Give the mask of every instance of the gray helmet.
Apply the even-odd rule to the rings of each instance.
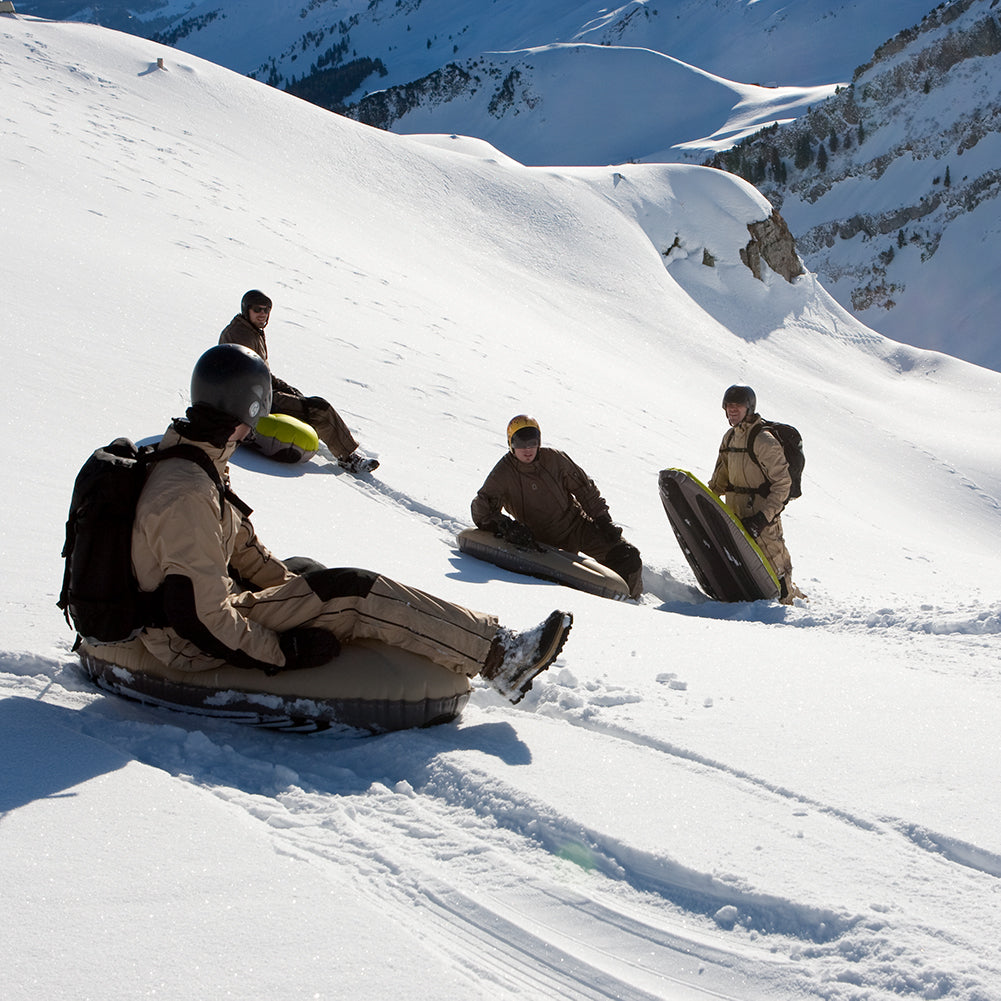
[[[273,306],[272,301],[269,297],[259,290],[255,289],[251,289],[246,292],[241,301],[241,313],[244,317],[249,319],[249,311],[251,306],[263,306],[269,309]]]
[[[204,405],[253,427],[259,419],[270,412],[272,391],[270,370],[264,360],[250,349],[234,344],[222,344],[210,348],[197,361],[191,376],[191,403]]]
[[[752,414],[756,412],[756,396],[754,391],[750,386],[732,385],[725,392],[723,397],[722,406],[725,409],[728,404],[734,404],[746,406],[748,415]]]

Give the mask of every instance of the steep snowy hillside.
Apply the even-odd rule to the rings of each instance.
[[[885,339],[843,312],[811,273],[787,280],[757,258],[781,243],[768,201],[741,178],[693,165],[527,168],[480,141],[446,135],[400,137],[335,116],[191,55],[91,25],[0,16],[0,252],[5,268],[7,403],[0,455],[5,487],[0,525],[0,855],[4,1001],[216,997],[266,1001],[396,996],[426,1001],[919,1001],[998,1001],[997,912],[1001,841],[996,795],[999,769],[1001,464],[993,425],[1001,375]],[[267,339],[276,373],[332,400],[382,465],[374,477],[352,478],[323,456],[295,468],[237,452],[230,472],[262,538],[280,554],[307,553],[334,565],[368,567],[523,627],[558,607],[574,611],[574,629],[560,659],[516,708],[478,682],[459,722],[374,738],[342,730],[300,739],[129,703],[97,691],[81,674],[56,602],[66,510],[74,474],[92,449],[121,434],[153,439],[186,405],[190,368],[256,285],[275,298]],[[805,493],[783,515],[805,603],[724,605],[704,598],[670,532],[656,492],[658,470],[675,464],[706,475],[725,429],[720,393],[732,381],[754,384],[766,415],[796,422],[808,442]],[[459,553],[454,537],[486,472],[503,453],[506,421],[525,410],[596,479],[617,520],[643,552],[645,591],[640,602],[614,602],[506,572]]]
[[[851,86],[796,123],[766,132],[712,161],[750,179],[780,208],[796,237],[799,250],[837,298],[878,330],[907,342],[952,353],[987,367],[1001,370],[1001,340],[995,323],[1000,301],[993,278],[1001,264],[1000,173],[997,166],[1001,135],[1001,18],[992,0],[958,0],[932,13],[916,29],[900,33],[860,69]]]
[[[294,16],[271,4],[166,3],[78,8],[71,0],[43,0],[18,7],[47,16],[78,17],[149,35],[384,129],[478,136],[523,163],[561,165],[629,162],[715,162],[748,178],[782,208],[806,260],[840,302],[876,329],[904,342],[947,351],[986,367],[1001,368],[1001,347],[990,326],[997,304],[986,279],[994,270],[996,184],[992,169],[1000,32],[991,0],[954,0],[930,10],[927,0],[870,3],[818,0],[790,5],[771,0],[714,2],[639,0],[613,9],[577,3],[456,3],[309,3]],[[732,145],[774,122],[782,127],[733,152]],[[835,96],[859,66],[865,74]]]

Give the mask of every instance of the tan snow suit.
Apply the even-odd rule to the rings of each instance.
[[[743,520],[758,512],[762,512],[768,523],[761,531],[756,541],[778,576],[786,579],[786,586],[791,588],[791,557],[786,547],[780,515],[785,506],[791,485],[789,469],[781,443],[767,430],[758,431],[754,444],[755,454],[762,468],[750,457],[747,448],[748,438],[753,427],[763,421],[759,414],[753,414],[724,434],[714,471],[707,485],[714,493],[725,496],[725,503]],[[771,487],[764,496],[757,491],[767,483]]]
[[[132,562],[140,589],[152,592],[162,587],[166,626],[146,628],[141,641],[158,660],[177,670],[200,671],[227,663],[240,667],[267,669],[285,664],[278,633],[307,624],[329,628],[345,644],[353,639],[373,639],[414,652],[456,672],[471,676],[479,673],[498,629],[497,618],[438,599],[367,570],[342,569],[295,576],[260,543],[249,520],[229,496],[221,502],[219,490],[204,469],[186,458],[167,458],[154,464],[140,497],[132,534]],[[237,446],[234,441],[221,448],[183,438],[173,426],[164,434],[163,447],[185,442],[206,452],[228,485],[228,460]]]
[[[522,463],[509,451],[492,469],[471,504],[471,516],[477,527],[492,530],[504,508],[517,521],[527,526],[537,541],[575,553],[584,553],[623,576],[633,597],[638,597],[642,590],[642,567],[638,551],[623,539],[607,537],[594,523],[610,519],[608,506],[592,479],[564,452],[541,446],[533,463]]]
[[[306,397],[298,390],[272,374],[272,387],[273,395],[271,412],[291,416],[310,425],[336,458],[346,458],[358,448],[358,443],[345,423],[331,404],[321,397]],[[267,362],[268,356],[265,332],[255,326],[241,314],[237,314],[220,335],[219,343],[241,345],[253,351]]]

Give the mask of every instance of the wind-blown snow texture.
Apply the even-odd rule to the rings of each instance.
[[[0,605],[0,857],[5,998],[484,998],[999,999],[998,915],[1001,844],[998,799],[1001,466],[994,422],[1001,375],[882,339],[843,312],[813,278],[754,280],[737,255],[768,203],[735,177],[694,167],[525,168],[481,143],[444,136],[408,140],[345,121],[197,58],[101,28],[0,17],[0,213],[8,353]],[[373,568],[524,627],[565,606],[576,618],[565,652],[517,709],[479,686],[458,724],[371,739],[344,732],[297,739],[150,709],[98,693],[80,676],[56,602],[63,524],[74,474],[91,449],[121,434],[152,437],[185,408],[190,367],[256,285],[276,300],[269,333],[276,372],[333,400],[383,467],[367,482],[318,460],[292,469],[240,454],[232,474],[262,537],[278,552]],[[808,445],[804,496],[786,512],[786,533],[808,604],[723,606],[701,598],[658,504],[657,471],[673,464],[707,475],[724,428],[719,396],[730,381],[752,383],[766,415],[798,424]],[[468,524],[468,503],[502,449],[505,422],[523,410],[593,475],[645,561],[647,590],[639,604],[612,602],[511,575],[457,553],[453,533]]]

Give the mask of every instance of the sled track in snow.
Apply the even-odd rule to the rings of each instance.
[[[277,848],[283,853],[354,869],[369,895],[382,901],[381,909],[464,968],[478,984],[488,983],[500,995],[573,1001],[661,1001],[665,998],[740,1001],[748,995],[729,988],[757,983],[753,996],[767,995],[782,1001],[800,1001],[811,992],[787,989],[784,981],[798,979],[793,963],[765,947],[728,950],[688,926],[687,914],[670,909],[641,914],[637,902],[609,896],[599,884],[589,896],[568,886],[540,855],[534,838],[454,801],[453,795],[425,787],[415,792],[404,782],[345,806],[341,796],[320,790],[291,796],[272,808],[255,793],[218,788],[216,794],[272,827]],[[322,776],[315,776],[322,786],[331,784]]]
[[[897,818],[886,816],[871,820],[768,781],[742,769],[731,766],[654,737],[634,733],[624,728],[590,720],[582,720],[547,705],[540,714],[558,719],[571,725],[719,772],[761,790],[767,794],[786,799],[832,817],[860,830],[877,834],[893,831],[927,853],[940,856],[957,865],[1001,879],[1001,857],[995,853]]]
[[[467,733],[448,730],[333,743],[346,749],[318,774],[315,748],[287,756],[280,778],[299,787],[264,801],[268,788],[230,788],[228,765],[217,787],[209,768],[196,770],[193,778],[269,826],[279,852],[322,861],[353,873],[393,917],[503,996],[625,1001],[769,998],[786,1001],[830,997],[822,986],[855,950],[884,949],[888,976],[910,969],[916,957],[898,951],[882,916],[841,913],[755,891],[741,880],[725,882],[581,824],[555,806],[507,783],[501,771],[472,767],[464,751],[492,744]],[[269,776],[268,747],[249,746],[248,772],[255,764]],[[735,911],[735,928],[713,920],[722,907]],[[390,761],[392,779],[378,778]],[[539,719],[537,725],[550,726],[560,721]],[[852,827],[858,837],[871,831]]]
[[[357,477],[346,474],[342,476],[354,487],[362,491],[382,503],[393,504],[419,516],[449,539],[450,543],[454,546],[454,538],[461,531],[469,527],[469,523],[464,523],[443,512],[439,511],[403,492],[392,487],[384,481],[373,476]]]

